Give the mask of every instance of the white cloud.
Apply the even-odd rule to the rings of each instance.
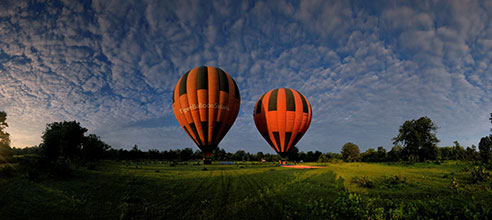
[[[242,100],[241,112],[235,124],[221,146],[229,150],[248,148],[253,152],[266,150],[264,141],[256,132],[251,114],[258,97],[270,89],[285,87],[297,89],[308,97],[314,110],[313,125],[300,143],[305,150],[338,151],[341,144],[352,140],[364,147],[389,146],[398,128],[405,120],[428,115],[440,126],[437,136],[442,136],[444,146],[458,137],[461,144],[469,145],[478,141],[478,137],[487,133],[490,125],[486,118],[492,106],[492,68],[490,3],[475,1],[440,1],[409,4],[402,2],[374,6],[344,1],[257,1],[253,2],[215,1],[211,4],[199,1],[149,1],[95,1],[91,3],[64,1],[62,8],[48,2],[34,11],[24,2],[6,2],[0,9],[0,33],[3,37],[0,41],[0,109],[7,111],[14,144],[31,145],[39,143],[39,137],[46,123],[61,120],[77,120],[117,147],[129,147],[127,141],[133,141],[142,147],[177,147],[179,143],[173,141],[185,139],[184,146],[192,145],[174,119],[169,101],[176,82],[186,71],[196,66],[209,65],[221,67],[235,78],[241,90]],[[162,127],[129,127],[129,123],[144,124],[149,120],[162,120]]]

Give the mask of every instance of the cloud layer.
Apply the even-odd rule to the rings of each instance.
[[[257,132],[252,119],[253,105],[264,92],[279,87],[290,87],[303,93],[310,100],[313,110],[313,121],[307,133],[298,145],[301,150],[338,151],[345,142],[353,141],[363,149],[382,145],[390,149],[392,137],[396,136],[398,128],[405,120],[428,116],[440,127],[437,134],[441,141],[440,146],[450,145],[456,140],[465,145],[477,144],[480,137],[488,134],[490,126],[488,116],[492,108],[492,22],[490,1],[410,1],[406,2],[320,1],[105,1],[54,1],[43,3],[29,3],[21,1],[7,1],[0,4],[0,108],[8,113],[9,130],[14,146],[28,146],[38,144],[46,123],[63,120],[76,120],[116,148],[127,148],[136,144],[145,149],[151,148],[164,149],[193,146],[174,118],[170,104],[171,92],[180,76],[193,67],[208,65],[222,67],[237,81],[242,97],[241,111],[236,122],[220,146],[230,151],[239,150],[273,152]]]

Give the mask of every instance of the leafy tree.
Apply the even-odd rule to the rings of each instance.
[[[329,162],[330,157],[329,159],[328,155],[324,154],[321,154],[323,155],[319,155],[321,156],[319,157],[317,162]]]
[[[7,113],[2,111],[0,111],[0,146],[10,147],[10,135],[4,130],[8,127],[8,123],[6,121],[7,117]]]
[[[492,141],[490,137],[488,136],[484,137],[482,137],[479,143],[479,150],[480,160],[484,163],[488,163],[490,160],[490,153],[492,146]]]
[[[455,147],[454,145],[453,151],[454,149],[454,156],[455,154],[454,159],[457,160],[464,160],[466,155],[465,156],[466,152],[463,146],[460,145],[458,141],[454,141]]]
[[[258,152],[256,155],[256,159],[254,160],[258,161],[262,161],[260,160],[264,159],[264,153],[262,152]]]
[[[83,144],[82,146],[81,153],[82,159],[86,160],[87,161],[95,161],[101,159],[104,155],[105,152],[110,149],[110,146],[103,142],[97,135],[93,134],[89,134],[88,136],[84,138]]]
[[[186,148],[182,149],[179,153],[179,157],[181,161],[187,161],[192,159],[193,153],[193,149],[191,148]]]
[[[42,138],[43,142],[40,146],[42,150],[42,155],[48,159],[52,161],[56,160],[60,157],[67,159],[73,159],[78,156],[82,148],[82,145],[84,141],[84,133],[87,132],[87,128],[81,127],[79,123],[75,121],[65,121],[63,122],[56,122],[49,124],[47,124],[46,129],[43,133]]]
[[[293,161],[297,161],[299,159],[298,156],[299,151],[297,147],[296,146],[292,146],[287,153],[287,156],[288,160]]]
[[[490,113],[490,115],[489,119],[492,124],[492,113]],[[492,128],[490,130],[492,133]]]
[[[403,143],[403,150],[402,152],[405,159],[409,160],[413,159],[423,161],[427,159],[433,160],[437,158],[438,150],[436,145],[439,141],[434,132],[437,130],[437,126],[433,123],[431,119],[427,117],[422,117],[416,120],[406,121],[399,129],[399,133],[394,139],[394,144]]]
[[[479,155],[477,151],[476,152],[477,147],[474,145],[472,145],[471,148],[469,147],[466,148],[466,155],[465,153],[466,160],[473,161],[478,161],[479,159]]]
[[[344,144],[341,151],[342,157],[343,160],[348,161],[357,161],[360,157],[360,151],[358,146],[357,145],[350,142]]]
[[[439,156],[441,160],[454,160],[455,156],[454,152],[453,147],[445,146],[447,147],[443,147],[439,148]]]
[[[246,152],[243,150],[238,150],[233,156],[233,160],[236,161],[245,161],[246,159]]]
[[[392,148],[388,154],[388,158],[389,160],[394,162],[401,161],[402,159],[402,149],[401,145],[396,145],[392,147]]]
[[[213,151],[213,152],[211,156],[211,157],[213,160],[222,161],[229,160],[226,158],[226,154],[227,154],[225,150],[218,147]]]
[[[382,162],[387,160],[387,152],[386,150],[383,146],[379,146],[377,149],[377,160],[378,162]]]
[[[377,156],[377,152],[372,148],[370,148],[368,149],[360,155],[363,162],[376,162],[378,158]]]
[[[7,121],[6,123],[7,115],[4,111],[0,111],[0,163],[7,161],[12,156],[13,152],[13,151],[10,147],[10,135],[5,130],[8,126]]]
[[[156,160],[160,159],[161,155],[159,151],[160,150],[154,149],[149,149],[146,153],[146,158],[152,160]]]

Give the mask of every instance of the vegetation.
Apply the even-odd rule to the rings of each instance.
[[[341,155],[342,153],[342,159],[346,161],[357,161],[360,157],[360,151],[358,146],[350,142],[348,142],[342,146]]]
[[[431,119],[427,117],[422,117],[416,120],[405,121],[403,125],[399,129],[399,133],[394,139],[394,144],[403,143],[402,155],[406,160],[415,161],[435,160],[438,155],[438,148],[436,145],[439,141],[434,132],[437,130],[437,126],[433,123]]]
[[[97,170],[91,170],[81,167],[75,169],[71,177],[62,180],[43,175],[35,182],[17,175],[9,177],[0,177],[0,213],[4,219],[185,219],[401,219],[487,219],[492,217],[492,210],[489,205],[492,201],[491,179],[475,183],[470,179],[471,165],[460,162],[448,162],[437,165],[433,163],[417,163],[410,165],[406,163],[313,163],[309,165],[324,165],[328,167],[319,169],[294,169],[275,166],[275,163],[259,163],[245,162],[233,165],[207,165],[207,171],[202,171],[203,166],[188,162],[180,162],[172,166],[170,162],[156,161],[152,162],[110,161],[103,161]],[[456,186],[451,188],[454,179]],[[354,179],[360,181],[345,181]]]
[[[436,144],[438,140],[434,133],[437,128],[428,117],[407,121],[400,127],[398,136],[393,139],[395,144],[388,153],[383,146],[371,148],[362,153],[356,144],[349,142],[342,146],[341,153],[301,152],[294,146],[287,156],[291,163],[306,162],[305,165],[322,165],[320,169],[293,169],[275,166],[280,156],[261,152],[254,154],[241,150],[233,153],[217,148],[210,157],[215,161],[236,161],[225,166],[215,162],[211,165],[200,164],[204,154],[191,148],[161,151],[153,149],[142,152],[136,144],[129,150],[112,148],[94,134],[84,135],[88,131],[75,121],[49,123],[43,133],[43,142],[38,146],[27,148],[10,148],[9,134],[4,131],[7,126],[5,113],[0,112],[0,204],[0,218],[5,219],[247,219],[467,219],[492,219],[492,191],[491,136],[483,137],[478,146],[463,147],[456,140],[453,146],[438,148]]]
[[[0,164],[2,163],[9,162],[9,159],[10,161],[13,154],[12,148],[11,150],[10,146],[10,135],[4,130],[8,127],[8,123],[6,122],[7,116],[6,112],[0,111]]]

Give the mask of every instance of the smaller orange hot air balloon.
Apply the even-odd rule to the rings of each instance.
[[[262,95],[257,102],[254,109],[254,121],[259,132],[276,152],[282,157],[286,157],[288,152],[292,146],[295,146],[307,130],[311,122],[312,116],[311,106],[305,96],[295,90],[287,88],[281,88],[277,89],[274,89]]]
[[[230,75],[224,71],[218,68],[205,66],[192,69],[180,78],[173,93],[172,102],[173,111],[178,121],[181,126],[189,136],[202,151],[206,157],[209,157],[214,149],[215,149],[231,127],[235,120],[239,112],[240,102],[240,94],[237,85]]]

